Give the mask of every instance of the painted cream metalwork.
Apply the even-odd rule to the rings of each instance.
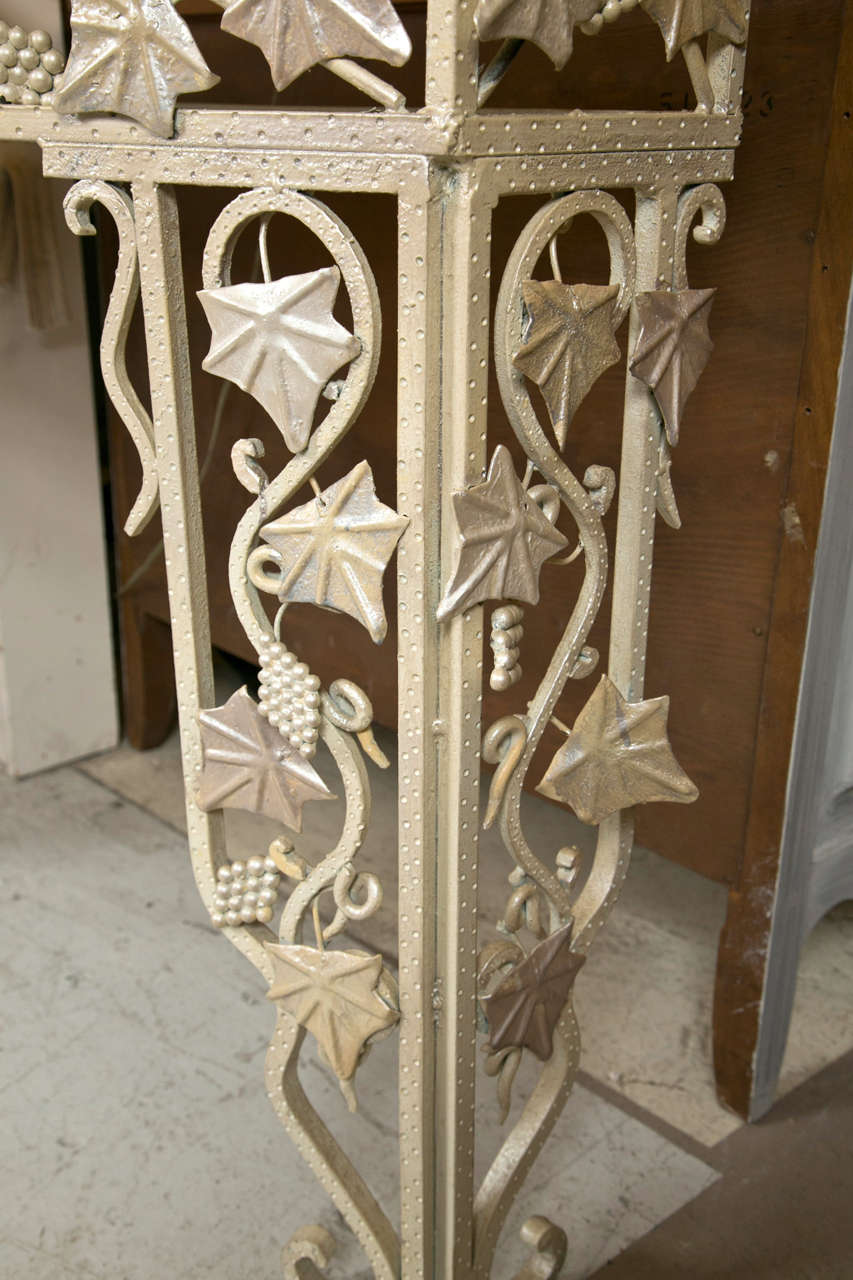
[[[539,598],[539,572],[545,561],[567,545],[567,539],[554,526],[559,507],[556,491],[547,484],[529,489],[518,480],[509,451],[500,445],[495,449],[485,481],[452,496],[460,544],[458,558],[452,578],[438,607],[437,620],[443,621],[477,603],[493,598],[509,597],[535,604]]]
[[[710,31],[726,40],[741,43],[746,39],[746,14],[744,0],[640,0],[642,6],[658,24],[664,38],[668,58],[672,59],[687,42],[695,40]]]
[[[246,863],[236,861],[219,867],[217,873],[217,888],[211,920],[216,927],[222,928],[226,925],[269,923],[273,917],[281,880],[281,869],[277,861],[271,856],[263,858],[256,856],[248,859]]]
[[[71,14],[72,41],[66,66],[52,96],[57,111],[72,114],[112,111],[138,121],[153,133],[166,138],[172,135],[175,103],[180,93],[207,91],[220,79],[207,67],[184,20],[176,12],[170,0],[73,0]]]
[[[699,791],[676,762],[665,731],[670,700],[666,696],[629,704],[605,674],[581,712],[562,747],[557,751],[537,789],[542,794],[570,805],[585,824],[598,825],[614,812],[637,805],[666,800],[687,803],[696,799]]]
[[[257,588],[277,594],[281,602],[302,601],[349,614],[362,622],[376,644],[381,643],[388,631],[382,596],[382,582],[385,570],[409,521],[378,500],[370,467],[364,460],[341,479],[317,494],[311,501],[261,528],[260,534],[267,545],[256,548],[248,558],[248,575]]]
[[[263,283],[245,283],[198,292],[212,331],[212,346],[201,367],[231,381],[253,396],[271,415],[291,452],[301,452],[307,442],[320,395],[334,373],[358,354],[360,342],[331,315],[340,282],[340,270],[334,267]],[[265,276],[270,272],[264,254]]]
[[[90,216],[92,206],[99,203],[109,212],[119,233],[118,259],[115,278],[103,324],[100,347],[101,372],[106,390],[115,409],[134,442],[142,469],[142,481],[139,493],[124,523],[124,532],[132,537],[146,527],[159,506],[159,485],[153,424],[128,376],[125,361],[127,336],[139,296],[139,274],[135,225],[132,202],[122,190],[104,181],[78,182],[67,195],[64,203],[65,217],[71,230],[80,235],[93,235],[97,232]]]
[[[111,112],[92,120],[59,116],[46,106],[0,106],[0,137],[40,142],[47,174],[75,181],[65,205],[72,230],[91,235],[90,206],[102,203],[119,227],[119,263],[101,345],[105,384],[140,453],[144,481],[126,528],[135,533],[160,503],[172,617],[191,856],[202,899],[222,932],[265,976],[278,1018],[266,1062],[267,1093],[283,1125],[349,1225],[379,1280],[487,1280],[506,1217],[569,1094],[581,1052],[571,988],[628,872],[635,802],[693,795],[665,740],[666,699],[642,694],[656,514],[678,528],[670,448],[691,423],[685,394],[703,364],[709,292],[689,290],[687,239],[710,245],[720,238],[739,131],[747,14],[739,0],[640,0],[673,54],[683,53],[696,95],[694,112],[507,112],[482,108],[528,39],[561,64],[584,48],[575,28],[603,39],[633,1],[427,0],[425,107],[408,112],[398,91],[353,60],[377,52],[397,65],[409,50],[386,0],[325,0],[310,31],[295,0],[222,0],[223,24],[263,47],[279,84],[318,61],[384,106],[384,111],[177,106],[175,96],[214,77],[187,47],[184,24],[166,0],[74,0],[76,46],[59,102],[63,110]],[[272,382],[259,397],[287,435],[292,457],[276,476],[263,470],[264,440],[232,441],[232,466],[250,501],[233,537],[228,574],[235,612],[264,669],[258,706],[245,690],[215,707],[176,183],[238,190],[210,228],[200,282],[205,300],[256,298],[273,309],[306,286],[295,345],[259,325],[247,350],[235,325],[225,374],[257,395],[261,364],[271,359]],[[286,640],[287,609],[294,599],[353,613],[379,642],[386,633],[382,578],[396,554],[399,818],[398,969],[345,941],[350,921],[368,922],[383,898],[378,877],[357,865],[370,821],[369,762],[388,765],[372,734],[370,699],[343,673],[324,690]],[[377,497],[368,458],[342,476],[333,453],[369,399],[380,354],[380,304],[368,261],[351,232],[314,192],[392,193],[398,211],[398,329],[397,492],[393,508]],[[401,1217],[398,1231],[301,1089],[297,1064],[311,1033],[352,1106],[359,1067],[376,1038],[398,1035]],[[566,682],[587,679],[600,663],[605,672],[542,784],[599,828],[591,862],[572,847],[537,851],[522,821],[522,789]],[[615,333],[629,319],[620,477],[594,461],[578,480],[561,455],[584,392],[617,355]],[[535,602],[544,560],[549,591],[569,559],[585,568],[560,641],[529,703],[514,701],[523,628],[519,601]],[[231,279],[234,246],[253,227],[264,265],[267,237],[288,218],[301,223],[328,253],[328,267],[291,281],[251,285]],[[496,823],[514,865],[497,942],[478,939],[478,830]],[[335,770],[346,813],[336,843],[312,865],[299,850],[303,800],[329,792],[310,760]],[[597,221],[610,252],[609,286],[562,280],[558,245],[580,215]],[[283,830],[244,868],[228,858],[221,807],[230,802],[274,814]],[[491,1077],[509,1130],[482,1183],[475,1184],[475,1095]],[[515,1280],[552,1280],[567,1257],[564,1231],[535,1214],[522,1230],[531,1255]],[[289,1280],[325,1271],[335,1248],[329,1233],[309,1225],[285,1245],[281,1263]],[[504,264],[490,246],[494,205],[522,194],[541,200]],[[148,347],[151,415],[135,397],[124,366],[124,338],[139,295]],[[482,736],[483,602],[494,598],[492,686],[504,694],[507,710]],[[609,582],[604,515],[617,502],[609,652],[601,656],[587,642]],[[488,371],[492,358],[515,446],[487,448]],[[525,1052],[539,1072],[531,1093],[512,1104],[513,1083]],[[144,86],[122,57],[134,39],[153,74]],[[338,278],[350,304],[352,335],[331,316]],[[480,758],[495,766],[485,813],[480,812]],[[488,283],[493,268],[503,277],[493,314]],[[309,371],[293,405],[293,366]],[[478,37],[504,43],[483,62]],[[292,506],[306,482],[315,498]]]
[[[556,68],[563,68],[572,55],[574,28],[590,20],[599,8],[599,0],[503,0],[479,0],[476,19],[479,36],[484,41],[502,38],[528,40],[538,45],[552,60]]]
[[[410,39],[392,5],[386,0],[215,0],[225,11],[221,21],[222,29],[258,46],[268,61],[276,89],[281,91],[312,66],[350,56],[381,60],[398,67],[407,61],[412,51]]]
[[[493,670],[490,676],[490,687],[496,691],[505,691],[520,679],[522,672],[519,660],[520,654],[520,647],[524,632],[523,623],[524,612],[518,605],[507,605],[495,610],[492,615],[490,643],[493,653]]]
[[[272,959],[274,978],[267,996],[314,1034],[323,1056],[341,1081],[351,1081],[369,1040],[396,1023],[399,1015],[377,992],[383,973],[382,956],[352,951],[317,949],[305,946],[268,944],[267,950]]]
[[[334,798],[313,767],[298,750],[283,741],[277,730],[265,720],[244,686],[232,696],[224,706],[202,711],[200,715],[204,761],[197,794],[198,805],[205,811],[231,807],[263,814],[276,819],[296,832],[302,831],[302,807],[308,801]]]
[[[616,286],[563,285],[558,275],[552,282],[526,281],[522,287],[522,299],[529,316],[524,344],[514,357],[515,366],[541,388],[560,447],[564,449],[570,423],[577,409],[601,374],[620,360],[621,353],[613,332],[613,312],[618,291]]]
[[[631,372],[648,385],[653,392],[662,416],[668,442],[674,446],[678,443],[682,411],[710,358],[713,346],[709,331],[709,314],[715,290],[684,290],[673,291],[657,290],[638,295],[634,302],[642,325],[630,363]]]
[[[0,20],[0,102],[27,105],[52,105],[55,80],[63,72],[65,61],[62,52],[54,47],[51,35],[42,29],[26,32],[19,26],[11,26]]]

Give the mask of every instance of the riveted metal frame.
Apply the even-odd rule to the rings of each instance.
[[[490,226],[493,208],[502,197],[632,190],[636,198],[634,291],[686,287],[686,240],[697,216],[705,243],[718,239],[725,216],[717,184],[732,178],[745,52],[711,35],[706,63],[715,109],[671,113],[510,113],[477,109],[479,51],[471,1],[429,0],[425,109],[331,111],[194,107],[177,111],[174,138],[156,138],[126,119],[63,119],[46,107],[0,107],[0,138],[40,142],[46,174],[91,185],[83,205],[109,198],[110,184],[129,184],[151,383],[153,433],[172,621],[191,855],[203,900],[212,908],[215,868],[226,861],[222,815],[202,812],[194,796],[203,753],[198,713],[214,703],[209,616],[175,183],[276,192],[392,192],[398,200],[398,509],[410,521],[398,547],[400,1156],[402,1205],[399,1251],[365,1185],[315,1120],[291,1128],[300,1148],[361,1240],[376,1275],[411,1280],[486,1280],[507,1210],[568,1094],[580,1047],[570,1006],[561,1024],[562,1047],[479,1191],[474,1182],[478,952],[477,904],[483,605],[438,624],[435,609],[453,568],[454,534],[450,496],[481,480],[485,470],[488,368],[492,355]],[[642,698],[656,510],[662,498],[660,418],[649,389],[627,373],[608,673],[625,698]],[[623,883],[633,838],[630,810],[602,822],[593,873],[572,907],[577,949],[585,953]],[[552,706],[580,653],[594,609],[577,626],[542,683],[541,710]],[[533,1231],[534,1259],[520,1277],[557,1275],[565,1248],[558,1234]],[[284,1259],[294,1277],[302,1257],[322,1265],[327,1245],[313,1227]],[[232,939],[269,979],[272,974],[259,932],[233,929]],[[514,780],[504,801],[503,834],[511,850],[523,838],[511,812]],[[306,451],[306,473],[335,445],[331,436]],[[245,587],[244,565],[232,567],[239,591]],[[290,1129],[289,1102],[273,1099]],[[597,575],[607,571],[603,535]]]

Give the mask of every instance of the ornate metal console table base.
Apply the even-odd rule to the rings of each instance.
[[[655,519],[680,523],[669,470],[687,399],[708,358],[710,292],[689,289],[687,238],[713,244],[725,225],[720,182],[732,178],[747,19],[740,0],[641,0],[673,54],[684,52],[699,105],[693,113],[502,113],[483,106],[525,38],[565,62],[576,25],[594,35],[634,3],[428,3],[426,107],[408,112],[396,91],[350,59],[370,54],[399,65],[409,41],[386,0],[350,0],[308,37],[286,28],[292,7],[272,0],[222,0],[224,27],[262,46],[279,86],[318,60],[381,103],[384,110],[332,112],[197,108],[172,114],[178,93],[213,82],[181,18],[158,0],[79,0],[68,70],[53,92],[56,107],[3,106],[0,135],[40,141],[47,174],[74,180],[65,206],[73,231],[92,234],[91,206],[106,208],[121,234],[117,279],[104,328],[101,360],[107,389],[138,447],[144,479],[126,529],[134,534],[160,506],[172,618],[191,854],[200,891],[214,921],[268,980],[278,1019],[267,1061],[267,1090],[284,1125],[358,1238],[377,1278],[487,1280],[505,1216],[568,1096],[580,1053],[571,986],[628,870],[634,804],[696,796],[666,742],[667,698],[642,699]],[[263,666],[259,702],[243,691],[215,707],[176,183],[241,189],[210,229],[199,288],[213,336],[205,367],[258,398],[293,455],[279,476],[264,473],[262,441],[235,441],[234,470],[252,497],[233,539],[230,573],[234,606]],[[353,614],[379,643],[386,632],[381,577],[396,552],[399,697],[399,971],[394,977],[381,958],[333,942],[351,920],[368,918],[382,896],[377,878],[354,867],[371,811],[367,755],[379,763],[367,697],[344,678],[325,691],[286,642],[288,602],[302,600]],[[585,878],[570,847],[543,861],[529,845],[521,824],[521,786],[566,681],[591,677],[599,657],[586,643],[607,583],[608,553],[602,518],[618,487],[612,471],[591,465],[581,484],[561,458],[573,412],[600,373],[623,356],[615,333],[630,315],[610,641],[606,672],[592,678],[588,702],[539,784],[599,829],[596,855]],[[379,356],[380,307],[369,263],[346,227],[312,193],[349,191],[396,196],[398,240],[398,342],[397,492],[394,510],[376,497],[369,460],[342,476],[333,450],[368,399]],[[399,1034],[401,1225],[394,1227],[302,1093],[296,1067],[305,1035],[312,1034],[351,1104],[363,1052],[380,1035]],[[513,705],[526,604],[536,604],[541,563],[583,556],[587,572],[558,647],[530,705]],[[540,1075],[481,1186],[474,1179],[477,1028],[488,1037],[485,1062],[506,1111],[521,1055],[541,1060]],[[516,864],[500,940],[481,948],[477,935],[477,830],[495,821]],[[299,830],[330,791],[311,763],[320,742],[334,760],[347,807],[339,843],[313,868],[299,856]],[[328,249],[329,268],[276,281],[268,273],[267,230],[275,213],[301,221]],[[611,286],[561,281],[558,240],[580,213],[597,219],[610,249]],[[495,315],[490,307],[491,219],[497,201],[525,193],[543,198],[505,265]],[[279,820],[283,835],[246,866],[229,861],[221,812],[228,805],[255,809]],[[557,1276],[567,1250],[563,1232],[536,1216],[524,1227],[532,1258],[517,1280]],[[123,365],[124,336],[140,295],[152,385],[150,417],[131,386]],[[494,357],[504,409],[528,464],[522,477],[508,449],[487,450],[488,368]],[[285,1275],[317,1275],[330,1259],[331,1238],[312,1226],[284,1248]],[[491,620],[492,687],[504,691],[508,713],[482,735],[484,601],[504,601]],[[232,282],[231,253],[247,226],[258,227],[262,282]],[[487,813],[479,810],[480,754],[496,765]],[[148,80],[125,58],[130,36],[152,61]],[[491,64],[480,68],[479,36],[506,40]],[[350,298],[351,326],[332,316],[339,288]],[[633,222],[612,192],[634,193]],[[283,881],[291,890],[274,928]],[[307,480],[315,498],[293,504]],[[530,398],[538,384],[548,415]]]

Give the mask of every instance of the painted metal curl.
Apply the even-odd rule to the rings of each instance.
[[[266,488],[269,482],[267,475],[259,461],[265,454],[265,447],[262,441],[256,437],[246,439],[238,439],[232,447],[231,454],[232,468],[236,477],[248,492],[258,495]]]
[[[366,755],[382,769],[390,768],[390,762],[376,741],[373,731],[373,707],[368,695],[354,682],[344,678],[340,678],[332,682],[327,693],[323,694],[322,702],[324,715],[339,728],[356,735]]]
[[[332,888],[334,901],[338,909],[348,921],[362,921],[373,915],[381,906],[383,899],[383,889],[379,878],[370,872],[356,870],[352,863],[347,863],[341,869],[335,879]],[[361,899],[357,898],[360,893],[364,895]]]
[[[124,530],[130,537],[139,534],[146,526],[159,506],[159,489],[153,425],[132,384],[126,368],[126,347],[128,334],[139,293],[139,275],[134,210],[130,197],[119,188],[101,180],[83,180],[73,185],[66,194],[63,205],[66,222],[73,233],[79,236],[91,236],[97,233],[90,216],[92,206],[97,203],[103,206],[113,218],[119,237],[118,258],[114,282],[103,324],[100,348],[100,363],[105,387],[112,403],[135,445],[142,469],[142,481],[139,493],[125,521]]]
[[[687,252],[688,240],[691,230],[695,243],[707,246],[716,244],[724,232],[726,221],[726,208],[723,193],[716,184],[706,183],[688,189],[681,194],[677,206],[674,244],[673,289],[679,290],[688,288]],[[694,226],[694,221],[701,213],[701,222]]]
[[[524,836],[521,820],[521,796],[526,773],[566,682],[584,670],[585,642],[601,605],[607,579],[607,549],[602,520],[610,485],[602,471],[592,476],[593,494],[577,479],[553,447],[538,418],[523,377],[512,362],[522,338],[521,286],[547,248],[556,260],[556,239],[581,212],[594,216],[604,232],[610,252],[610,281],[620,286],[615,309],[615,324],[626,314],[634,293],[636,265],[633,230],[624,209],[607,192],[589,191],[562,197],[541,208],[528,223],[507,262],[496,308],[495,343],[497,377],[506,414],[528,458],[557,492],[577,526],[586,566],[584,582],[560,642],[525,716],[519,717],[527,736],[495,798],[503,841],[520,870],[542,891],[552,910],[551,930],[579,915],[569,886],[537,858]],[[579,1034],[570,999],[554,1031],[554,1048],[522,1113],[489,1169],[475,1199],[475,1275],[482,1280],[489,1275],[499,1233],[512,1202],[557,1119],[568,1096],[579,1059]],[[556,1274],[526,1270],[521,1277]],[[616,867],[609,848],[603,862]],[[580,937],[574,949],[585,950]],[[494,816],[491,802],[486,817]]]
[[[321,1280],[323,1273],[330,1264],[337,1247],[335,1239],[326,1229],[319,1225],[311,1225],[298,1230],[282,1250],[282,1267],[284,1280]]]
[[[534,1216],[527,1220],[521,1228],[521,1236],[524,1242],[532,1247],[533,1252],[528,1262],[517,1275],[515,1280],[553,1280],[558,1276],[567,1255],[567,1238],[564,1231],[542,1216]]]

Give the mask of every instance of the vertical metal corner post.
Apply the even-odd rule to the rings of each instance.
[[[182,756],[184,761],[185,794],[189,848],[199,889],[208,909],[212,908],[213,888],[210,864],[224,859],[224,826],[222,812],[204,813],[196,804],[193,781],[203,766],[198,711],[215,703],[202,515],[177,203],[174,188],[147,180],[132,183],[142,304],[148,358],[152,419],[154,424],[165,562],[170,610]]]
[[[616,545],[613,574],[613,598],[610,635],[609,674],[627,699],[638,702],[643,695],[655,529],[658,474],[658,453],[662,429],[654,398],[647,385],[632,375],[629,368],[626,374]],[[635,223],[636,273],[636,293],[667,287],[673,279],[674,245],[679,188],[666,186],[659,189],[637,190]],[[640,327],[633,304],[630,312],[628,350],[635,349]]]
[[[438,588],[439,531],[436,515],[440,501],[439,409],[435,377],[440,357],[440,276],[435,266],[441,250],[440,204],[433,192],[429,162],[416,161],[398,197],[398,509],[409,514],[410,524],[398,547],[398,857],[399,861],[398,936],[400,1009],[399,1100],[401,1196],[401,1275],[409,1280],[433,1274],[435,1177],[432,1124],[435,1104],[433,1002],[435,975],[434,921],[437,886],[436,768],[433,725],[437,709],[437,663],[438,633],[435,616]]]
[[[473,1244],[473,1203],[477,921],[477,852],[479,821],[479,753],[482,662],[482,606],[439,628],[434,616],[454,547],[449,495],[482,478],[486,452],[486,418],[489,342],[490,206],[481,193],[477,163],[425,160],[420,174],[406,183],[400,197],[399,304],[399,506],[412,520],[398,552],[400,795],[399,799],[401,1055],[402,1274],[405,1280],[470,1276]]]
[[[424,157],[401,187],[399,203],[398,394],[398,508],[412,520],[398,550],[399,837],[399,975],[402,1018],[400,1056],[401,1234],[403,1280],[463,1280],[472,1273],[473,1204],[480,709],[482,661],[482,606],[440,627],[435,615],[453,551],[450,494],[481,478],[485,461],[489,333],[490,206],[481,197],[476,162]],[[443,121],[449,138],[464,115],[476,111],[477,53],[472,0],[428,8],[426,107]]]

